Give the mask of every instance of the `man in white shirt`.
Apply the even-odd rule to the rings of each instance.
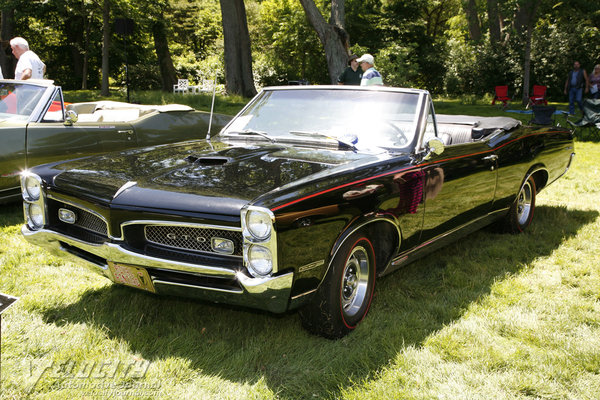
[[[24,38],[16,37],[10,40],[11,49],[14,55],[18,60],[15,70],[15,79],[19,79],[23,80],[30,79],[42,79],[45,72],[46,66],[34,52],[29,49],[28,43]]]
[[[363,86],[369,86],[373,85],[382,86],[383,84],[382,77],[380,73],[374,68],[374,57],[370,54],[367,53],[362,55],[357,61],[363,71],[363,73],[360,85]]]

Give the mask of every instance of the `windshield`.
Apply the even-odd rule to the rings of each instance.
[[[298,140],[319,138],[323,140],[336,140],[345,144],[351,144],[358,148],[379,147],[404,147],[412,143],[417,129],[419,100],[420,94],[416,92],[403,92],[324,89],[309,90],[267,90],[255,99],[244,112],[233,121],[222,134],[229,137],[242,136],[246,137],[251,136],[262,139],[269,138],[273,141],[293,139]]]
[[[0,119],[5,120],[13,120],[24,121],[28,120],[30,115],[36,106],[46,89],[45,87],[12,82],[0,82]]]

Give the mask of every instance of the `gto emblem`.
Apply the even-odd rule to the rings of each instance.
[[[200,236],[195,236],[184,234],[178,235],[174,233],[167,233],[166,237],[171,240],[185,240],[183,241],[193,240],[199,243],[206,243],[207,241],[208,240],[204,237]]]

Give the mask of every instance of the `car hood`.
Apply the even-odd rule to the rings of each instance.
[[[176,144],[164,145],[109,154],[65,162],[53,166],[54,178],[52,184],[60,191],[82,196],[112,205],[180,209],[192,209],[197,212],[216,212],[237,214],[242,206],[256,198],[277,189],[292,185],[311,175],[329,174],[336,169],[345,169],[349,164],[364,163],[370,158],[377,159],[376,155],[348,151],[297,147],[272,144],[256,144],[240,146],[219,142],[192,141]]]

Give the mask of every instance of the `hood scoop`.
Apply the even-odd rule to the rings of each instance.
[[[229,162],[233,161],[233,159],[229,157],[219,156],[207,156],[197,157],[192,155],[188,155],[185,159],[188,163],[197,165],[201,165],[214,166],[223,165]]]

